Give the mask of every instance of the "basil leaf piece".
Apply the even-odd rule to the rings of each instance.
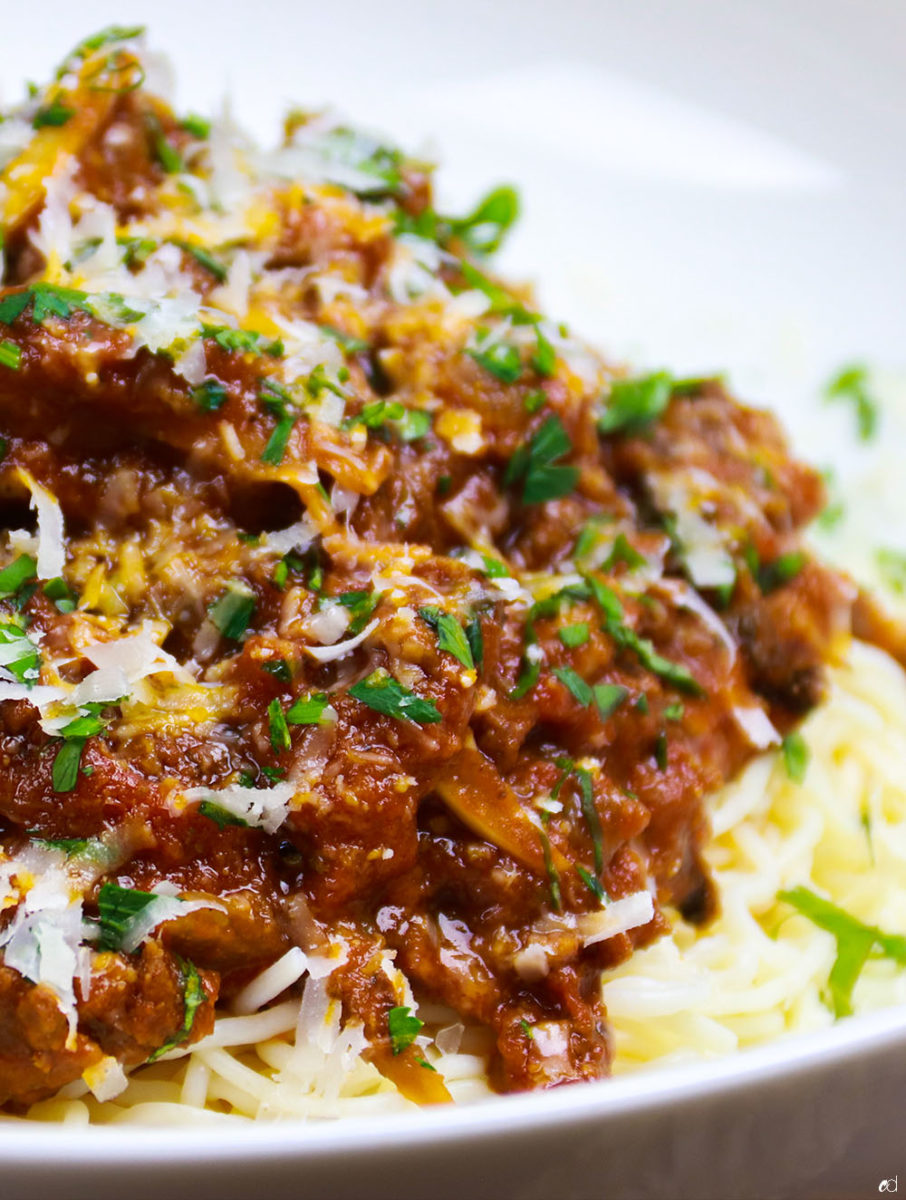
[[[830,380],[825,389],[825,398],[829,401],[843,401],[852,405],[856,417],[858,433],[861,440],[868,441],[874,437],[877,431],[879,420],[879,405],[869,389],[869,372],[864,364],[850,364],[842,369]]]
[[[594,699],[602,720],[608,719],[625,700],[629,694],[628,689],[620,685],[608,684],[598,684],[593,687]]]
[[[398,719],[406,719],[422,725],[440,722],[442,717],[433,700],[420,697],[400,683],[385,671],[378,670],[351,687],[348,694],[378,713]]]
[[[558,460],[572,451],[572,444],[560,418],[557,414],[550,414],[532,436],[528,444],[520,447],[511,459],[504,477],[504,483],[511,484],[523,480],[522,500],[526,504],[538,503],[559,498],[570,493],[578,482],[580,470],[574,466],[558,464]]]
[[[631,379],[617,379],[612,384],[606,407],[598,422],[598,430],[604,434],[638,432],[662,415],[669,403],[673,388],[673,378],[667,371],[661,371],[647,376]]]
[[[15,343],[9,340],[0,341],[0,366],[15,371],[20,370],[22,352],[20,347]]]
[[[285,715],[279,698],[275,697],[270,703],[267,710],[268,716],[270,741],[275,753],[279,754],[289,751],[291,747],[291,739]]]
[[[313,693],[306,697],[299,697],[293,704],[286,713],[286,720],[288,724],[299,725],[312,725],[322,723],[325,711],[329,705],[329,698],[326,693]]]
[[[563,645],[569,648],[577,648],[587,643],[590,636],[589,622],[578,622],[573,624],[561,627],[558,631],[558,636]]]
[[[496,252],[507,232],[518,218],[520,205],[517,191],[512,186],[504,185],[495,189],[482,199],[471,213],[461,218],[448,219],[452,232],[463,240],[473,252],[479,255],[488,255]]]
[[[794,731],[784,737],[781,746],[781,751],[787,776],[792,782],[799,784],[803,782],[807,772],[810,756],[809,748],[800,732]]]
[[[522,365],[520,353],[517,348],[502,341],[493,343],[485,349],[471,349],[467,352],[474,360],[486,370],[504,383],[514,383],[519,379],[522,373]]]
[[[169,1051],[184,1043],[190,1036],[198,1009],[203,1005],[206,996],[200,974],[194,964],[190,960],[179,959],[182,979],[184,1014],[182,1026],[176,1033],[151,1054],[146,1061],[152,1063]]]
[[[198,806],[198,813],[214,821],[221,830],[229,826],[248,827],[247,821],[212,801],[203,799]]]
[[[419,616],[435,631],[439,649],[450,654],[467,669],[474,669],[475,664],[470,644],[466,634],[457,618],[435,606],[424,606],[418,609]]]
[[[350,612],[351,620],[346,632],[346,636],[355,636],[365,628],[382,597],[383,593],[370,590],[351,590],[329,598],[346,608]]]
[[[553,673],[566,687],[581,706],[587,707],[591,704],[593,697],[592,687],[587,683],[570,667],[554,668]]]
[[[263,452],[260,457],[260,461],[278,467],[283,460],[290,435],[295,423],[295,417],[287,415],[280,418],[271,434]]]
[[[388,1013],[388,1030],[393,1054],[398,1055],[402,1053],[412,1044],[422,1028],[424,1023],[412,1013],[409,1006],[393,1006]]]
[[[230,640],[239,641],[246,631],[254,613],[256,605],[255,595],[247,585],[239,581],[230,581],[220,598],[210,605],[208,609],[209,618],[222,635]]]
[[[874,926],[867,925],[806,887],[798,886],[792,889],[780,891],[777,898],[793,907],[814,924],[833,935],[837,946],[837,955],[829,977],[829,991],[835,1017],[839,1018],[852,1013],[852,992],[864,964],[873,951],[906,968],[906,936],[888,934]]]
[[[0,623],[0,664],[13,674],[16,679],[28,687],[32,686],[39,676],[41,659],[38,649],[25,633],[21,625],[14,620]]]
[[[36,561],[32,556],[23,554],[18,556],[15,560],[0,571],[0,599],[4,599],[16,594],[23,585],[36,577],[37,567]]]
[[[138,889],[124,888],[110,881],[103,883],[98,894],[99,926],[100,931],[99,942],[100,949],[115,950],[119,949],[132,918],[156,898],[156,894],[142,891]]]
[[[227,391],[225,385],[215,378],[205,379],[201,384],[192,388],[191,395],[194,402],[202,411],[211,412],[219,411],[227,399]]]

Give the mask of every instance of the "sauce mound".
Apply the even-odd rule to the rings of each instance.
[[[487,261],[516,215],[516,195],[501,187],[463,218],[434,210],[429,167],[320,113],[292,113],[280,147],[264,154],[227,123],[180,117],[147,88],[138,31],[115,28],[82,42],[47,86],[3,122],[0,203],[4,239],[0,324],[0,1103],[21,1107],[82,1077],[102,1099],[122,1086],[123,1071],[204,1036],[250,981],[294,948],[368,1040],[367,1056],[410,1098],[445,1100],[444,1080],[424,1055],[412,989],[494,1032],[490,1077],[501,1090],[538,1088],[607,1074],[610,1049],[599,975],[667,928],[664,907],[705,923],[719,903],[700,853],[709,832],[704,799],[820,701],[824,667],[850,635],[855,590],[802,551],[798,530],[822,508],[820,478],[790,457],[774,418],[734,402],[720,381],[618,371],[492,273]]]

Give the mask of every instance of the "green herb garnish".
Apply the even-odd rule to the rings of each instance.
[[[124,888],[110,881],[103,883],[98,894],[99,926],[99,947],[104,950],[118,950],[121,946],[124,938],[134,917],[157,898],[156,894],[130,888]]]
[[[279,698],[275,697],[269,704],[267,709],[270,739],[274,752],[278,754],[291,750],[291,739],[285,715]]]
[[[23,627],[14,619],[0,623],[0,666],[5,667],[20,682],[30,688],[39,677],[41,658],[38,649],[25,633]]]
[[[404,1052],[414,1041],[425,1024],[413,1014],[408,1006],[393,1006],[388,1013],[388,1030],[393,1054],[398,1055]]]
[[[803,782],[807,772],[810,756],[809,748],[801,733],[794,731],[784,737],[781,746],[781,751],[787,776],[792,782],[799,784]]]
[[[668,372],[662,371],[644,377],[616,380],[612,383],[606,409],[599,419],[598,428],[603,434],[624,433],[631,434],[641,430],[662,415],[669,403],[673,389],[673,378]]]
[[[852,1013],[852,992],[866,961],[873,954],[889,958],[901,966],[906,967],[906,937],[888,934],[876,927],[865,924],[804,886],[778,892],[778,900],[789,904],[814,924],[832,934],[836,940],[837,954],[828,980],[831,1003],[836,1019]]]
[[[558,460],[572,451],[572,444],[559,416],[551,413],[534,434],[527,445],[521,446],[512,457],[504,477],[504,482],[509,485],[521,480],[523,485],[522,498],[525,504],[538,503],[559,498],[571,492],[578,481],[580,472],[578,467],[559,464]]]
[[[205,993],[200,974],[195,966],[191,961],[179,958],[179,962],[183,987],[183,1000],[184,1010],[183,1023],[178,1031],[149,1056],[147,1063],[154,1062],[164,1054],[185,1042],[191,1034],[197,1011],[205,1002]]]
[[[401,684],[384,670],[378,670],[350,688],[349,694],[378,713],[398,719],[406,719],[419,724],[433,724],[441,721],[442,717],[433,700],[420,697]]]
[[[224,592],[208,609],[209,619],[224,637],[238,642],[247,630],[255,610],[256,602],[254,594],[247,584],[237,581],[231,581]]]
[[[868,442],[875,436],[879,420],[879,406],[869,389],[869,374],[867,368],[860,364],[850,364],[837,373],[825,387],[825,396],[828,401],[843,401],[851,404],[854,410],[860,439]]]
[[[582,679],[573,668],[569,667],[554,668],[553,673],[568,690],[580,705],[587,707],[591,704],[593,697],[592,687]]]
[[[0,365],[11,370],[16,371],[20,370],[22,352],[20,347],[14,342],[7,340],[3,340],[0,344]]]
[[[474,669],[475,664],[469,640],[458,619],[453,615],[434,606],[424,606],[418,609],[419,616],[435,631],[439,649],[450,654],[468,669]]]
[[[515,383],[522,374],[521,356],[517,348],[503,341],[496,341],[486,345],[479,344],[478,348],[468,350],[470,357],[491,374],[504,383]]]
[[[15,595],[23,585],[36,577],[37,564],[35,559],[29,555],[19,555],[15,560],[0,571],[0,599],[4,599]]]
[[[299,697],[286,713],[286,720],[288,724],[297,725],[315,725],[323,722],[325,711],[329,705],[329,698],[326,693],[318,692],[305,697]]]
[[[212,801],[203,799],[198,806],[198,813],[214,821],[221,830],[227,827],[248,827],[247,821]]]
[[[560,640],[567,648],[575,648],[583,645],[588,642],[590,635],[589,623],[585,622],[579,622],[559,628],[558,635]]]

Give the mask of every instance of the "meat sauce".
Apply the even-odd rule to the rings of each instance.
[[[52,86],[18,114],[29,135],[1,175],[6,253],[0,300],[0,498],[3,551],[0,755],[0,1103],[19,1109],[114,1060],[127,1069],[205,1035],[242,986],[293,947],[337,958],[327,983],[348,1021],[363,1022],[375,1064],[414,1099],[445,1100],[444,1080],[391,1028],[393,1011],[408,1011],[406,985],[493,1031],[492,1081],[502,1090],[538,1088],[607,1074],[611,1052],[600,975],[667,929],[666,909],[705,923],[719,903],[700,852],[708,837],[707,798],[822,698],[823,667],[846,643],[855,597],[851,584],[804,554],[798,532],[823,506],[819,476],[791,458],[774,418],[736,403],[718,380],[626,379],[489,274],[481,253],[496,208],[459,222],[435,214],[427,169],[315,115],[291,118],[282,150],[260,161],[237,136],[177,116],[141,87],[139,46],[121,31],[78,47]],[[40,907],[41,872],[68,887],[62,908],[84,922],[67,934],[59,906]],[[135,945],[125,933],[155,896],[170,905]],[[637,918],[611,929],[606,915],[631,898]],[[52,578],[54,512],[62,518],[62,557]],[[51,970],[48,943],[66,949]]]

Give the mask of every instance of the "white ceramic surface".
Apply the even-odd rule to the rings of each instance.
[[[334,105],[412,146],[433,145],[442,153],[441,195],[452,205],[465,205],[488,184],[506,178],[522,185],[526,216],[503,256],[507,271],[536,280],[543,304],[614,356],[689,372],[724,368],[745,398],[776,406],[806,451],[851,473],[866,469],[852,453],[847,414],[819,406],[820,383],[842,362],[857,356],[893,373],[906,371],[906,232],[903,197],[906,180],[906,5],[900,0],[520,0],[459,0],[442,4],[349,0],[318,6],[280,0],[250,5],[233,0],[179,0],[22,4],[3,0],[0,10],[0,94],[8,101],[27,77],[40,78],[77,38],[110,21],[144,21],[176,64],[180,105],[208,110],[229,87],[237,116],[262,136],[274,136],[279,112],[289,102]],[[868,1197],[895,1175],[906,1192],[906,1013],[890,1012],[724,1060],[462,1109],[357,1124],[170,1131],[0,1126],[0,1200],[41,1197],[321,1197],[615,1200],[632,1197]],[[891,528],[887,541],[906,541],[906,529]]]

